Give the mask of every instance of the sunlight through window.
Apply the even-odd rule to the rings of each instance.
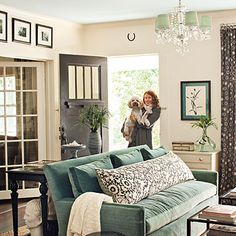
[[[144,92],[150,89],[154,91],[159,95],[159,57],[156,55],[144,55],[140,56],[113,57],[108,59],[109,85],[109,110],[112,116],[109,122],[109,149],[112,150],[128,147],[128,142],[124,139],[120,130],[125,119],[130,113],[130,109],[127,105],[128,101],[132,96],[136,95],[142,98]],[[159,120],[155,125],[153,129],[153,147],[157,147],[160,143]]]

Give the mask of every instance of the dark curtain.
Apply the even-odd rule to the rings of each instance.
[[[220,194],[224,193],[230,189],[234,188],[236,185],[236,145],[235,141],[236,129],[236,119],[235,115],[236,111],[236,91],[235,93],[236,85],[236,25],[222,25],[220,33],[221,39],[221,125],[221,150],[220,173]]]

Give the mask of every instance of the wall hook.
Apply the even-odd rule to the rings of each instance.
[[[130,33],[127,34],[127,39],[130,41],[134,41],[136,37],[135,33],[132,33],[133,37],[131,39]]]

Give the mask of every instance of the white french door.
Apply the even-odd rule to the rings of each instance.
[[[8,178],[6,171],[15,168],[22,167],[29,162],[45,159],[46,154],[45,115],[45,99],[44,76],[44,64],[40,62],[0,62],[0,199],[6,199],[10,198],[10,194]],[[19,184],[19,197],[29,197],[38,196],[38,184],[21,181]]]

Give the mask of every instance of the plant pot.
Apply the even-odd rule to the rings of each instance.
[[[96,154],[101,153],[101,149],[102,145],[101,137],[99,132],[90,132],[88,140],[88,147],[90,154]]]

